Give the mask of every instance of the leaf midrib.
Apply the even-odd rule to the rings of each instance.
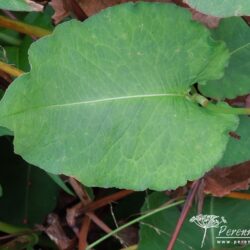
[[[232,55],[250,46],[250,42],[247,43],[241,46],[230,52],[230,55]]]
[[[1,116],[1,118],[5,118],[8,117],[22,113],[33,110],[42,109],[56,108],[59,107],[59,108],[66,107],[82,105],[89,104],[103,103],[106,102],[117,101],[133,99],[142,99],[146,98],[163,97],[186,97],[187,94],[170,93],[166,93],[164,94],[152,94],[138,95],[122,96],[114,97],[99,99],[84,101],[75,102],[62,104],[56,104],[45,106],[38,106],[32,107],[28,109],[22,110],[3,116]]]
[[[93,104],[103,102],[117,101],[121,100],[138,99],[142,98],[159,97],[164,97],[168,96],[177,97],[183,97],[186,95],[173,93],[169,93],[167,94],[153,94],[139,95],[123,96],[107,98],[93,100],[76,102],[72,103],[64,104],[58,104],[50,106],[52,107],[57,107],[72,106],[86,104]]]

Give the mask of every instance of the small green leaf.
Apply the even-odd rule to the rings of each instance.
[[[5,9],[13,11],[41,11],[43,10],[43,6],[30,0],[0,0],[0,9]]]
[[[213,215],[218,216],[218,220],[221,224],[217,227],[208,227],[207,230],[203,248],[207,250],[218,249],[232,249],[229,247],[239,247],[239,244],[233,242],[238,238],[227,239],[232,241],[228,244],[219,243],[220,239],[215,238],[226,236],[227,229],[229,234],[232,233],[232,229],[249,230],[250,221],[249,216],[250,203],[246,200],[236,200],[228,198],[213,198],[207,197],[204,202],[204,207],[202,213],[204,215]],[[141,222],[140,229],[140,241],[138,250],[162,250],[166,249],[180,215],[181,208],[173,207],[149,217]],[[201,249],[201,245],[204,234],[204,228],[200,227],[193,222],[191,224],[190,220],[193,216],[197,216],[197,210],[193,207],[189,213],[183,225],[179,235],[176,241],[174,249],[180,250],[195,249]],[[141,212],[149,211],[158,207],[168,200],[166,194],[162,193],[152,193],[145,202]],[[210,221],[200,221],[205,224],[204,225]],[[235,238],[240,235],[234,233]],[[223,216],[224,223],[222,220]]]
[[[171,4],[129,3],[109,8],[83,22],[71,21],[58,26],[53,35],[42,39],[33,44],[29,52],[32,71],[17,79],[8,89],[0,105],[0,125],[15,131],[15,151],[29,162],[55,174],[63,173],[75,177],[87,186],[117,187],[140,190],[148,188],[162,190],[183,185],[188,180],[197,178],[216,164],[222,156],[228,140],[228,131],[237,129],[238,120],[237,116],[214,113],[198,106],[188,98],[190,88],[194,83],[222,77],[224,67],[228,61],[228,51],[223,42],[216,42],[211,38],[208,30],[200,24],[192,20],[190,13],[186,10]]]
[[[230,139],[223,157],[217,165],[220,166],[224,167],[231,166],[250,160],[250,141],[249,137],[250,133],[250,117],[246,116],[244,116],[240,118],[240,124],[237,130],[236,129],[236,134],[240,136],[240,139],[236,139],[231,137]]]
[[[70,195],[75,196],[73,192],[70,189],[61,178],[60,176],[48,173],[47,173],[54,182],[63,190]]]
[[[218,80],[210,81],[205,85],[200,85],[199,88],[204,95],[218,99],[223,99],[228,98],[232,99],[237,96],[244,95],[250,93],[250,30],[249,26],[240,18],[234,17],[233,18],[225,19],[221,21],[220,26],[216,29],[212,31],[213,37],[217,40],[221,40],[225,41],[230,51],[231,56],[229,64],[225,71],[224,77]]]
[[[250,15],[250,0],[184,0],[184,2],[185,2],[193,8],[205,14],[220,17],[239,16],[243,16],[246,15],[246,16]]]

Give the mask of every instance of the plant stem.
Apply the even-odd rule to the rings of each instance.
[[[32,37],[32,36],[39,37],[37,38],[42,37],[51,34],[51,31],[35,26],[24,23],[19,21],[13,20],[3,16],[0,16],[0,26],[5,28],[14,30],[18,32],[23,33]]]
[[[19,227],[8,224],[0,221],[0,232],[2,232],[10,234],[18,234],[22,233],[31,232],[31,230],[29,228],[25,227]]]
[[[78,20],[83,21],[88,18],[88,17],[81,7],[80,6],[78,2],[79,1],[73,0],[64,0],[67,5],[67,6],[75,15]]]
[[[109,204],[110,203],[121,199],[135,192],[131,190],[123,190],[118,192],[117,192],[113,194],[100,199],[92,202],[86,205],[85,209],[84,207],[84,212],[93,211],[99,208]]]
[[[175,203],[165,205],[151,211],[129,222],[112,231],[112,232],[104,236],[98,240],[91,244],[85,249],[88,250],[89,250],[96,246],[108,238],[119,232],[124,229],[146,218],[164,210],[178,205],[183,203],[184,201],[185,200],[180,200],[182,201],[174,202]]]
[[[192,205],[193,201],[194,198],[200,184],[200,181],[195,181],[193,183],[187,198],[186,199],[185,203],[178,221],[174,232],[172,236],[168,245],[167,250],[172,250],[173,248],[179,233],[183,224],[190,209]]]
[[[83,219],[81,228],[79,233],[78,250],[85,250],[87,246],[87,238],[89,229],[91,222],[91,221],[90,217],[86,216]]]
[[[18,39],[2,32],[0,32],[0,40],[5,43],[7,43],[11,45],[17,46],[21,44],[21,40]]]
[[[212,103],[205,97],[196,93],[195,93],[189,97],[192,100],[200,104],[202,107],[207,108],[207,109],[217,113],[229,114],[242,115],[250,115],[250,108],[237,108],[229,106],[227,106],[229,107],[216,105]]]
[[[112,229],[107,226],[109,225],[107,225],[92,212],[86,214],[96,225],[106,233],[108,234],[112,232]],[[113,237],[114,237],[118,240],[120,241],[121,245],[125,245],[125,244],[124,240],[120,237],[118,235],[114,234]],[[85,250],[84,248],[83,250]]]
[[[213,103],[209,103],[205,106],[203,106],[209,110],[213,111],[214,112],[227,114],[244,115],[250,115],[250,108],[242,108],[226,107],[222,107],[217,105],[211,104]]]
[[[14,77],[18,77],[22,75],[24,72],[21,70],[11,65],[5,63],[1,61],[0,62],[0,70],[1,70],[6,73],[7,73],[12,76]]]
[[[10,11],[6,10],[1,10],[5,15],[11,19],[16,20],[17,20],[16,16]]]
[[[237,199],[244,200],[250,200],[250,194],[248,193],[235,192],[231,192],[230,194],[223,196],[225,197]]]

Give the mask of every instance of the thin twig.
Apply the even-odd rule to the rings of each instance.
[[[7,10],[2,10],[2,11],[5,15],[11,19],[16,20],[17,20],[16,16],[11,12]]]
[[[119,226],[114,213],[112,203],[110,203],[110,209],[111,215],[113,219],[115,225],[118,229]]]
[[[201,214],[203,209],[205,196],[204,189],[205,184],[204,179],[203,177],[200,181],[200,183],[199,187],[197,191],[197,210],[198,214]]]
[[[87,239],[90,225],[91,221],[91,218],[87,213],[86,216],[84,216],[81,227],[78,237],[78,250],[85,250],[87,246]],[[73,177],[69,177],[69,182],[73,189],[83,205],[84,206],[85,206],[92,201],[91,200],[87,193],[83,188],[81,184],[76,181]]]
[[[192,186],[186,200],[182,210],[181,214],[177,223],[173,234],[168,245],[167,250],[172,250],[177,239],[179,233],[184,222],[189,211],[191,207],[196,193],[200,184],[200,181],[196,181],[194,182],[193,182]]]
[[[89,216],[85,216],[83,219],[81,228],[79,234],[78,249],[80,250],[84,250],[86,249],[88,244],[87,243],[87,238],[89,229],[91,222],[91,220]]]
[[[87,212],[86,215],[83,220],[81,228],[82,232],[79,233],[79,250],[85,250],[86,248],[87,247],[84,248],[82,247],[87,245],[87,239],[89,227],[87,227],[88,220],[86,223],[86,216],[90,218],[94,223],[106,233],[111,233],[112,231],[112,229],[108,227],[105,223],[92,212]],[[83,188],[74,178],[70,177],[69,180],[69,182],[72,187],[84,206],[85,206],[91,203],[91,200],[87,193]],[[121,244],[124,244],[124,242],[119,236],[115,235],[113,236],[121,242]]]
[[[131,190],[123,190],[116,193],[105,197],[98,200],[92,202],[85,206],[87,207],[84,208],[84,212],[93,211],[98,209],[111,203],[112,202],[119,200],[135,192]]]
[[[85,206],[91,202],[91,200],[87,193],[79,183],[72,177],[70,177],[69,180],[69,182],[73,189],[76,194],[83,204]]]
[[[106,233],[108,234],[112,232],[113,230],[108,226],[99,218],[92,212],[86,214],[94,223]],[[125,246],[127,245],[123,239],[116,234],[112,235],[118,240],[120,241],[121,245]]]
[[[248,193],[235,192],[231,192],[230,194],[223,196],[229,198],[233,198],[243,200],[250,200],[250,194]]]
[[[78,20],[83,21],[88,18],[88,17],[84,11],[76,0],[64,0],[71,11],[72,12],[73,12]]]

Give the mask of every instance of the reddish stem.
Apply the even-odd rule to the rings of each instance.
[[[81,228],[79,233],[78,250],[85,250],[87,247],[87,241],[88,233],[91,222],[91,220],[89,216],[85,216],[83,219]]]
[[[78,20],[83,21],[88,18],[88,17],[79,4],[76,0],[66,0],[66,3],[69,8],[75,15]]]
[[[243,200],[250,200],[250,194],[248,193],[235,192],[231,192],[231,193],[224,196],[225,197],[238,199]]]
[[[166,250],[172,250],[176,241],[182,226],[191,207],[196,193],[199,187],[200,181],[194,181],[192,185],[188,195],[186,199],[186,201],[184,205],[180,216],[175,229],[174,233],[173,233],[167,248]]]
[[[106,205],[110,204],[110,203],[121,199],[135,192],[131,190],[123,190],[116,193],[105,197],[98,200],[94,201],[90,203],[85,206],[83,211],[86,212],[93,211]]]

